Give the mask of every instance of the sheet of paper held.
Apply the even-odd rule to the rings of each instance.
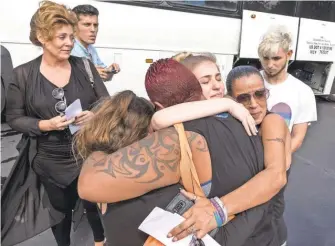
[[[65,111],[65,115],[67,119],[70,119],[75,117],[82,112],[82,108],[81,104],[80,99],[76,99],[72,104],[67,107]],[[70,124],[69,127],[71,134],[73,134],[79,130],[80,128],[80,126],[75,126],[77,125]]]
[[[156,206],[153,210],[139,226],[139,230],[140,230],[150,235],[155,238],[161,242],[165,245],[170,246],[189,246],[192,237],[191,235],[181,240],[176,242],[172,242],[172,238],[166,238],[169,231],[182,222],[184,218],[178,214],[169,212],[157,207]],[[202,239],[206,246],[220,246],[215,240],[208,235],[207,235]]]

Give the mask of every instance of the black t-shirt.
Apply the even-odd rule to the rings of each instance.
[[[51,182],[61,187],[65,187],[71,183],[79,174],[81,166],[81,161],[74,158],[72,150],[72,135],[67,127],[64,131],[51,131],[37,137],[37,153],[33,163],[33,167],[36,173],[46,178]],[[89,81],[85,78],[86,74],[85,74],[75,66],[71,66],[70,82],[63,87],[64,93],[66,100],[67,106],[73,103],[76,99],[80,99],[82,110],[90,110],[91,107],[98,99]],[[35,111],[41,116],[40,119],[47,120],[59,115],[55,109],[55,104],[61,100],[53,98],[52,91],[57,87],[46,78],[40,72],[38,76],[40,82],[35,85],[35,94],[32,99],[31,103]]]
[[[185,123],[185,130],[199,133],[205,138],[210,152],[212,167],[212,189],[208,197],[223,196],[238,188],[264,169],[264,154],[262,142],[260,136],[255,136],[249,137],[245,131],[241,123],[227,113],[225,113],[211,117],[196,120]],[[238,214],[235,219],[220,229],[215,238],[221,245],[243,245],[247,246],[260,245],[278,245],[271,222],[272,215],[269,209],[269,203],[267,203]],[[231,238],[226,236],[231,234]]]
[[[185,130],[196,132],[205,137],[209,148],[212,165],[212,185],[209,197],[219,196],[223,196],[239,187],[249,180],[264,168],[263,153],[263,149],[261,139],[257,136],[249,137],[240,122],[239,122],[229,115],[222,117],[209,117],[184,123]],[[165,208],[171,200],[178,192],[179,184],[155,190],[138,198],[113,204],[108,204],[108,208],[106,213],[102,217],[105,228],[105,234],[109,243],[113,245],[143,245],[147,237],[147,235],[137,229],[138,227],[155,206]],[[220,245],[241,246],[277,245],[271,223],[271,215],[268,214],[268,203],[262,205],[244,212],[237,215],[235,219],[220,229],[214,238]]]

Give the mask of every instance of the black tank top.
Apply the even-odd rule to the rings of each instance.
[[[207,142],[210,152],[212,167],[212,185],[209,197],[219,196],[220,197],[229,193],[242,185],[254,176],[264,168],[263,153],[263,147],[259,136],[249,137],[240,123],[229,115],[220,115],[217,117],[209,117],[184,123],[185,130],[196,132],[204,136]],[[113,204],[108,204],[107,212],[102,217],[105,228],[105,233],[108,243],[112,245],[119,245],[132,246],[143,245],[148,236],[137,229],[144,219],[152,210],[156,206],[165,208],[171,200],[179,191],[180,184],[178,184],[156,190],[137,198]],[[246,246],[273,245],[277,246],[279,244],[273,244],[274,234],[271,225],[271,217],[268,213],[268,203],[262,205],[237,215],[235,219],[220,229],[214,239],[221,245],[237,246],[241,245]]]

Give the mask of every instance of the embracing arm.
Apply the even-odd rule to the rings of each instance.
[[[264,203],[270,200],[273,196],[279,192],[282,187],[286,184],[286,163],[288,158],[285,146],[286,145],[288,130],[284,120],[279,115],[271,114],[264,118],[261,129],[262,133],[262,138],[264,149],[264,159],[265,169],[259,173],[246,183],[237,189],[223,197],[221,199],[227,208],[229,215],[236,214]]]
[[[78,186],[78,193],[81,198],[94,202],[101,202],[112,203],[137,197],[155,189],[178,183],[180,179],[179,169],[180,155],[180,148],[178,135],[174,128],[169,128],[154,133],[139,141],[127,147],[121,149],[109,155],[102,152],[94,152],[84,163],[79,177]]]
[[[173,125],[179,123],[192,120],[209,116],[217,114],[223,112],[229,112],[232,106],[233,100],[226,98],[217,99],[189,102],[176,105],[157,111],[152,118],[151,123],[154,130],[162,129]]]
[[[217,228],[217,224],[213,215],[214,208],[210,201],[206,198],[198,198],[193,207],[192,207],[185,213],[183,215],[186,220],[171,230],[168,236],[179,240],[190,234],[189,233],[190,227],[194,226],[198,230],[196,234],[198,238],[203,238],[208,233],[214,229],[218,230],[215,235],[215,240],[221,244],[219,245],[232,246],[238,246],[247,245],[248,239],[251,239],[253,235],[259,229],[260,222],[267,216],[272,216],[268,212],[269,202],[263,204],[238,214],[224,226]],[[194,194],[183,190],[181,192],[190,199],[194,198]],[[271,223],[271,219],[266,221]]]
[[[252,117],[244,106],[227,97],[228,98],[220,98],[208,100],[189,102],[176,105],[157,111],[152,118],[151,123],[152,129],[157,130],[162,129],[173,125],[179,123],[210,116],[224,112],[228,112],[236,118],[241,121],[248,134],[251,135],[251,133],[256,134],[256,129],[254,121]]]
[[[250,238],[259,224],[260,221],[267,215],[269,203],[265,203],[261,205],[248,210],[236,215],[236,217],[232,220],[222,227],[220,227],[215,237],[215,239],[220,245],[225,246],[239,246],[246,245],[247,240]]]

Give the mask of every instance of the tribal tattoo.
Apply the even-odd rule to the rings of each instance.
[[[209,151],[208,148],[207,143],[204,137],[199,134],[192,132],[188,132],[186,133],[190,146],[194,145],[197,151],[203,152],[207,152]]]
[[[179,172],[180,154],[180,147],[178,135],[174,128],[168,128],[149,135],[145,138],[125,148],[123,148],[112,154],[108,155],[101,152],[95,154],[99,156],[97,158],[92,155],[86,161],[86,165],[92,165],[96,172],[101,172],[107,174],[113,178],[122,177],[122,178],[133,179],[139,183],[152,183],[159,180],[168,172]],[[196,133],[192,132],[187,132],[187,135],[190,145],[196,141],[197,150],[203,152],[208,150],[206,142],[203,137]]]

